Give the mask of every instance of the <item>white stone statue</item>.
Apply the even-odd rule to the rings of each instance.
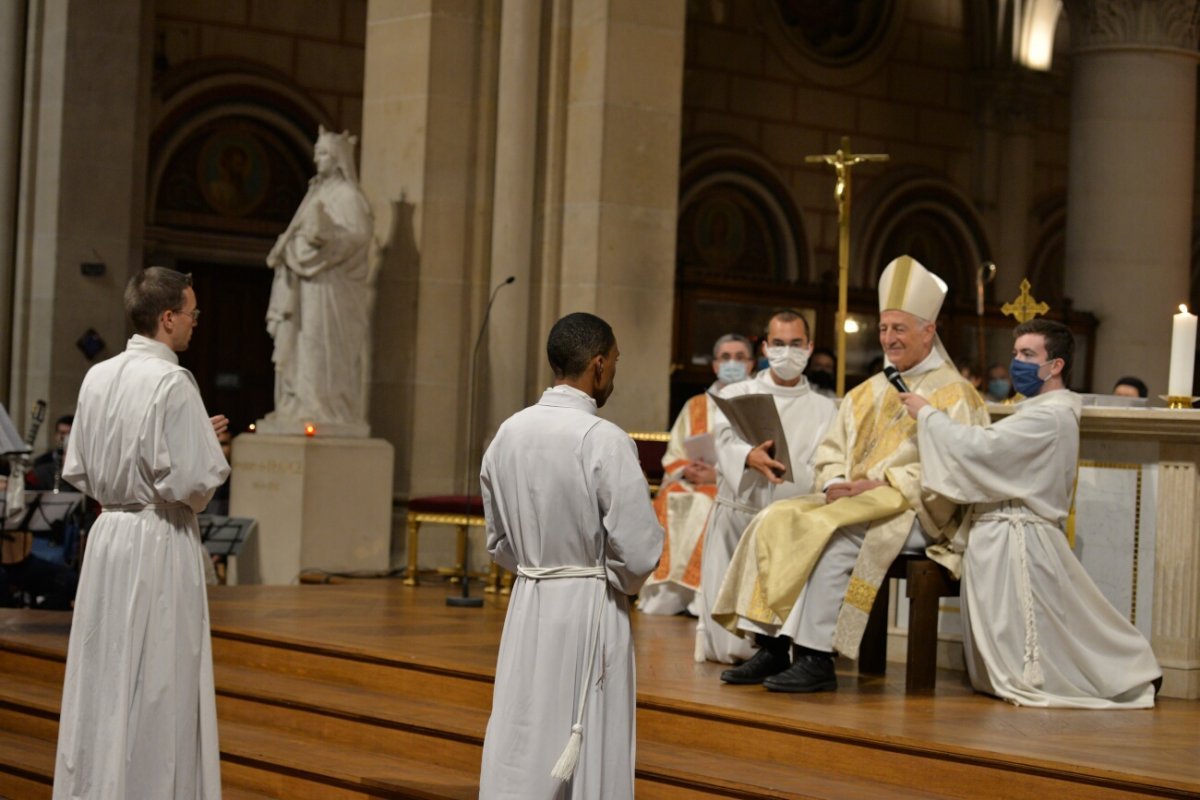
[[[313,151],[317,173],[288,228],[281,234],[266,259],[275,272],[266,318],[268,331],[274,339],[275,387],[275,410],[257,424],[263,433],[303,434],[308,423],[315,424],[318,434],[344,436],[369,436],[366,418],[366,371],[372,275],[368,263],[368,247],[373,229],[372,212],[358,184],[352,151],[358,140],[347,132],[339,134],[321,128]]]

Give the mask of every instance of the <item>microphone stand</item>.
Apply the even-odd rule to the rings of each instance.
[[[467,425],[467,440],[466,451],[464,516],[470,516],[472,492],[472,451],[474,432],[475,406],[475,382],[479,349],[488,325],[491,310],[500,289],[514,282],[516,276],[510,276],[494,288],[489,299],[473,351],[468,384],[469,405]],[[478,597],[471,597],[469,590],[469,565],[470,545],[468,524],[466,544],[464,550],[461,579],[461,596],[447,596],[446,605],[454,607],[482,607],[483,599]]]

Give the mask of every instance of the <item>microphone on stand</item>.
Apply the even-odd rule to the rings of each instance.
[[[500,290],[516,281],[516,276],[510,276],[495,286],[488,301],[473,351],[468,382],[469,407],[467,425],[466,452],[464,517],[471,514],[472,482],[472,461],[471,454],[474,432],[475,398],[475,381],[477,370],[478,352],[488,325],[491,309]],[[483,599],[469,596],[469,568],[470,542],[468,525],[466,543],[460,580],[461,584],[461,595],[447,597],[446,605],[456,607],[482,607]]]
[[[889,364],[884,367],[883,371],[889,383],[901,393],[908,393],[909,390],[898,370],[893,366]]]

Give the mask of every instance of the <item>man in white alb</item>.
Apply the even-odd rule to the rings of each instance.
[[[754,651],[748,641],[723,629],[712,620],[710,612],[733,553],[748,523],[756,513],[778,499],[807,494],[812,491],[814,453],[837,413],[833,401],[814,392],[802,374],[813,344],[806,320],[794,310],[786,309],[775,312],[768,322],[762,349],[771,366],[751,380],[732,384],[721,391],[721,397],[730,398],[753,394],[771,394],[787,440],[779,445],[786,446],[792,469],[792,480],[786,483],[775,473],[784,466],[770,455],[776,442],[747,442],[740,439],[719,409],[713,420],[718,466],[718,492],[704,540],[701,568],[701,613],[697,628],[695,659],[731,663],[750,657]]]
[[[489,552],[498,564],[516,573],[498,656],[492,710],[483,747],[479,797],[485,800],[619,800],[633,798],[635,746],[635,669],[629,617],[630,600],[654,568],[662,551],[663,533],[654,514],[633,442],[619,427],[596,416],[613,389],[619,351],[611,327],[595,315],[574,312],[555,323],[548,337],[547,354],[556,379],[537,404],[518,412],[502,424],[483,459],[481,481]]]
[[[961,557],[963,638],[969,676],[974,688],[1021,706],[1107,708],[1151,708],[1161,671],[1148,642],[1103,596],[1070,549],[1063,527],[1072,504],[1079,446],[1080,397],[1065,387],[1075,353],[1073,335],[1063,324],[1037,318],[1017,326],[1010,372],[1015,389],[1026,397],[1012,415],[986,428],[960,426],[916,394],[901,395],[909,414],[917,420],[923,486],[956,502],[975,504],[951,544]]]
[[[696,593],[699,587],[703,537],[716,492],[717,469],[715,463],[689,458],[686,444],[691,437],[711,438],[716,407],[711,395],[749,377],[754,362],[752,345],[744,336],[728,332],[714,343],[712,367],[716,379],[707,391],[689,398],[671,428],[667,450],[663,457],[664,478],[652,504],[666,534],[663,556],[653,575],[648,579],[639,596],[638,608],[641,612],[656,615],[674,615],[687,610],[696,615],[698,611]]]
[[[53,798],[215,800],[221,793],[204,553],[195,516],[229,474],[215,434],[229,424],[223,416],[208,418],[192,374],[178,364],[176,353],[186,350],[200,313],[187,275],[156,266],[135,274],[125,289],[125,306],[135,331],[124,352],[91,368],[82,383],[62,478],[101,504],[103,511],[90,529],[71,628],[61,711]]]

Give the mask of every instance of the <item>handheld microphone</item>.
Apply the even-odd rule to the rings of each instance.
[[[889,364],[884,367],[883,371],[889,383],[899,392],[908,394],[909,390],[899,372],[895,367]]]

